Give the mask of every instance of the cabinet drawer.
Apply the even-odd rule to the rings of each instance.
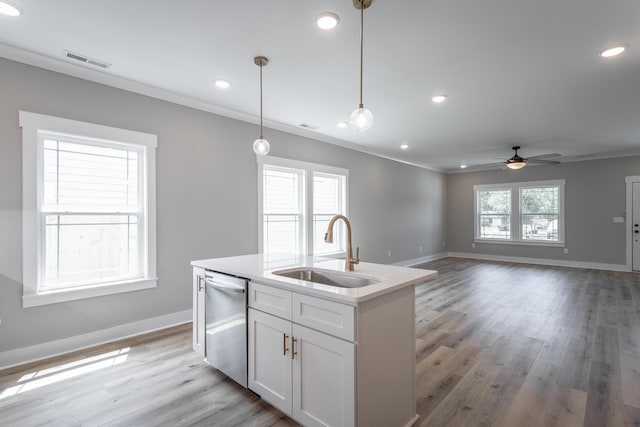
[[[248,306],[261,311],[275,315],[288,320],[292,320],[292,292],[273,287],[253,282],[249,282],[249,289]]]
[[[355,307],[300,294],[293,294],[293,320],[294,322],[329,334],[350,341],[355,341]]]

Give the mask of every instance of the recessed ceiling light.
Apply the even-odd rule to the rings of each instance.
[[[16,5],[8,1],[0,1],[0,14],[7,15],[12,17],[21,15],[21,11],[19,7]]]
[[[434,103],[440,103],[444,102],[447,98],[447,95],[443,94],[439,95],[437,95],[431,98]]]
[[[466,164],[462,164],[461,163],[460,168],[463,169],[467,168],[467,165]]]
[[[329,30],[335,28],[339,21],[339,17],[335,14],[330,12],[326,12],[322,14],[317,18],[317,26],[324,30]]]
[[[600,56],[604,58],[608,58],[616,56],[624,52],[626,47],[622,46],[617,46],[612,48],[611,48],[604,51],[600,53]]]
[[[342,121],[340,122],[338,122],[337,125],[338,128],[344,128],[348,127],[348,122]]]
[[[231,85],[231,83],[225,80],[216,80],[215,83],[215,85],[219,88],[225,89],[230,87]]]
[[[407,144],[404,144],[400,145],[400,148],[404,150],[408,149],[409,147],[409,145]]]

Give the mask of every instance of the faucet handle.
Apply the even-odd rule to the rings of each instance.
[[[356,257],[352,259],[352,263],[355,264],[359,264],[360,260],[359,259],[359,247],[357,247],[356,250]]]

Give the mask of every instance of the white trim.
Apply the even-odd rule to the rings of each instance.
[[[444,258],[450,255],[444,251],[443,253],[439,253],[435,254],[407,260],[396,262],[391,264],[391,265],[407,267],[411,267],[422,264],[428,262]]]
[[[47,292],[36,294],[27,294],[23,295],[23,307],[25,308],[83,299],[122,293],[148,289],[157,287],[157,277],[150,279],[146,279],[134,280],[116,284],[106,283],[97,286],[84,288]]]
[[[151,332],[190,322],[192,321],[192,309],[121,325],[84,334],[21,348],[0,352],[0,370],[68,353]]]
[[[285,158],[270,156],[257,157],[257,163],[261,165],[266,164],[272,166],[278,166],[287,168],[311,170],[311,171],[316,172],[328,173],[328,174],[349,176],[349,169],[320,164]]]
[[[410,427],[414,425],[418,420],[420,418],[418,414],[417,414],[413,416],[413,418],[403,427]],[[414,391],[415,389],[415,383],[414,385]],[[415,382],[415,377],[414,379],[414,384]],[[415,361],[414,362],[415,364]],[[414,392],[415,394],[415,391]]]
[[[156,287],[156,160],[157,136],[151,134],[23,111],[19,111],[19,125],[22,129],[23,203],[23,307],[31,307],[39,305],[75,300],[85,297],[92,297]],[[132,280],[126,283],[68,291],[65,297],[62,291],[47,293],[38,290],[42,253],[40,208],[42,175],[41,132],[57,134],[91,140],[97,143],[130,147],[134,146],[144,153],[141,160],[140,176],[142,204],[141,208],[145,216],[141,222],[142,236],[139,240],[141,244],[143,280]]]
[[[541,258],[519,257],[471,253],[449,252],[447,256],[451,257],[475,259],[493,261],[498,261],[531,264],[554,266],[588,269],[592,269],[612,271],[619,271],[626,272],[630,271],[626,265],[620,264],[597,263],[577,261],[546,259]]]
[[[633,211],[633,183],[640,183],[640,176],[625,176],[626,190],[626,219],[625,217],[626,225],[626,265],[629,271],[633,271],[633,260],[632,233]]]
[[[488,244],[511,245],[538,246],[551,247],[564,247],[567,245],[563,242],[558,242],[539,240],[509,240],[487,239],[482,239],[476,238],[473,243]]]
[[[25,131],[42,130],[50,132],[55,132],[65,135],[79,136],[85,138],[99,139],[113,143],[119,142],[139,145],[143,145],[149,147],[157,148],[157,136],[136,131],[95,124],[24,111],[19,111],[19,126]]]

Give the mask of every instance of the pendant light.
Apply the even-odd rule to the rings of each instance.
[[[259,138],[254,141],[253,146],[253,150],[257,156],[266,156],[270,149],[270,145],[268,141],[263,138],[263,115],[262,76],[262,68],[268,64],[268,59],[262,56],[258,56],[254,58],[254,63],[260,67],[260,134]]]
[[[368,109],[364,108],[363,99],[363,38],[364,16],[364,9],[368,8],[371,4],[373,0],[353,0],[354,7],[360,10],[360,99],[359,108],[352,113],[350,117],[350,125],[355,129],[361,132],[368,130],[373,125],[373,115]]]

